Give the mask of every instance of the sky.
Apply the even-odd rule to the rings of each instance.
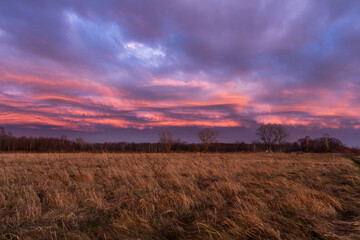
[[[283,124],[290,132],[290,141],[304,136],[319,137],[326,132],[351,146],[360,146],[360,0],[253,0],[249,1],[229,0],[157,0],[51,1],[29,0],[17,1],[5,0],[0,2],[0,125],[17,136],[51,136],[58,137],[64,134],[71,138],[81,136],[90,142],[119,141],[157,141],[159,132],[170,129],[178,139],[196,143],[197,130],[208,127],[219,131],[219,140],[223,142],[251,141],[256,139],[255,130],[260,123],[272,123]]]

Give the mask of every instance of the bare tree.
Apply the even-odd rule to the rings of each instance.
[[[275,124],[274,127],[274,132],[276,140],[278,144],[279,150],[281,153],[282,149],[281,147],[284,141],[289,135],[288,131],[287,131],[283,125],[279,124]]]
[[[82,137],[79,137],[75,139],[76,144],[79,146],[80,153],[82,151],[84,146],[85,146],[86,142],[85,141]]]
[[[60,138],[61,141],[66,142],[68,140],[66,135],[62,134]]]
[[[327,133],[323,135],[324,142],[326,149],[327,153],[329,150],[329,133],[328,135]]]
[[[202,129],[204,130],[199,131],[198,136],[200,140],[203,144],[205,152],[207,152],[208,148],[209,145],[215,143],[217,140],[218,134],[219,133],[209,128]]]
[[[258,128],[256,132],[256,135],[261,139],[259,140],[263,141],[266,146],[267,150],[267,151],[271,151],[271,146],[277,142],[276,128],[274,124],[261,124]]]
[[[166,152],[170,152],[171,150],[171,148],[173,144],[173,134],[169,131],[163,131],[159,134],[160,138],[160,142],[165,150]]]
[[[5,129],[2,127],[0,127],[0,137],[4,137],[6,134]]]
[[[5,130],[3,127],[0,127],[0,153],[2,151],[3,147],[3,143],[2,139],[4,139],[6,135]]]
[[[255,154],[256,151],[256,146],[258,142],[255,140],[253,140],[251,144],[252,145],[252,149]]]
[[[125,151],[125,148],[127,144],[126,142],[121,142],[120,145],[123,152]]]
[[[306,151],[309,152],[309,143],[310,137],[308,136],[305,137]]]

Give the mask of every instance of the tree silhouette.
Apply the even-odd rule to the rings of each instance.
[[[324,142],[325,146],[327,152],[329,152],[329,133],[328,135],[327,133],[323,135]]]
[[[6,135],[5,130],[4,128],[0,126],[0,137],[4,137]]]
[[[169,131],[163,131],[159,134],[160,138],[160,143],[161,143],[163,147],[166,152],[170,152],[171,150],[171,149],[173,142],[173,134]]]
[[[199,131],[198,136],[200,140],[203,144],[205,152],[207,152],[208,148],[209,145],[215,143],[217,140],[218,134],[219,133],[209,128],[202,129],[204,130]]]
[[[276,124],[275,126],[274,124],[274,132],[276,140],[278,144],[279,150],[281,153],[282,149],[283,148],[281,148],[284,141],[289,135],[288,131],[286,130],[284,126],[280,124]]]
[[[261,124],[258,128],[256,132],[256,134],[259,138],[262,142],[263,141],[266,147],[267,151],[272,151],[271,146],[277,142],[276,129],[275,125],[273,124]]]

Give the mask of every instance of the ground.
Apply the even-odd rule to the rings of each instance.
[[[327,154],[189,154],[84,154],[57,154],[0,154],[0,239],[257,239],[360,239],[360,171],[352,160]]]

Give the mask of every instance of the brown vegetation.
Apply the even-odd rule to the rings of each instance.
[[[306,154],[118,154],[0,154],[0,238],[7,239],[204,239],[360,239],[360,207],[359,170],[352,161],[338,156]]]

